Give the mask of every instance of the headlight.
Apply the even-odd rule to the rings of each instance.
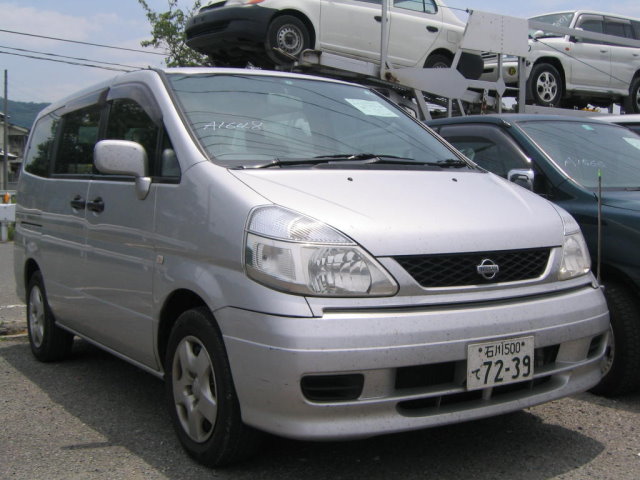
[[[559,272],[559,280],[565,280],[589,273],[591,261],[587,246],[578,224],[570,214],[560,207],[554,206],[562,218],[564,226],[564,237],[562,255],[562,260]]]
[[[286,292],[312,296],[389,296],[397,293],[397,286],[394,280],[375,259],[345,235],[323,223],[301,214],[276,206],[255,208],[249,219],[245,239],[245,268],[249,277],[269,287]]]

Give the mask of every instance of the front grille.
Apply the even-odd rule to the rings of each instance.
[[[544,273],[549,259],[550,248],[507,251],[482,252],[462,254],[445,254],[421,256],[407,256],[393,257],[423,288],[456,287],[530,280],[538,278]],[[479,273],[481,265],[490,269],[497,265],[498,271]]]

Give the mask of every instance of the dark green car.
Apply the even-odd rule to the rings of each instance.
[[[506,179],[516,182],[561,206],[572,214],[579,223],[589,247],[595,273],[598,269],[598,210],[599,174],[601,179],[601,257],[599,269],[610,309],[612,331],[603,380],[591,391],[609,396],[640,390],[640,136],[621,126],[584,118],[555,116],[504,114],[452,118],[430,121],[429,125],[464,154],[482,167]]]

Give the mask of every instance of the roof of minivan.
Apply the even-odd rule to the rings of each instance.
[[[569,13],[580,14],[584,14],[601,15],[611,17],[620,18],[637,21],[640,21],[640,19],[622,14],[609,12],[605,12],[593,10],[586,10],[582,9],[576,10],[569,9],[557,11],[538,14],[529,18],[531,19],[537,17],[549,15]]]
[[[75,93],[57,100],[40,112],[39,116],[43,116],[64,106],[80,98],[110,87],[114,85],[128,81],[133,77],[140,79],[150,76],[156,76],[163,73],[170,74],[180,73],[188,75],[203,74],[238,74],[256,76],[274,76],[292,78],[310,79],[332,83],[353,84],[348,82],[316,76],[287,72],[267,70],[235,68],[203,67],[181,67],[183,68],[147,69],[143,69],[122,73],[114,76],[106,80],[92,85]]]
[[[506,113],[504,114],[478,115],[470,115],[462,117],[455,117],[432,120],[425,122],[430,126],[434,126],[450,124],[473,123],[488,123],[495,124],[514,123],[526,121],[556,121],[560,120],[564,121],[581,122],[597,122],[604,123],[597,119],[582,116],[578,117],[573,116],[557,115],[523,114]]]

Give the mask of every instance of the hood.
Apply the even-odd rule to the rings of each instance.
[[[640,191],[605,191],[602,196],[602,203],[610,207],[640,212]]]
[[[378,170],[265,169],[261,170],[229,170],[233,175],[273,203],[299,212],[322,221],[346,234],[376,256],[386,256],[505,250],[561,245],[563,240],[563,225],[559,215],[550,203],[526,190],[491,174],[477,172]]]

